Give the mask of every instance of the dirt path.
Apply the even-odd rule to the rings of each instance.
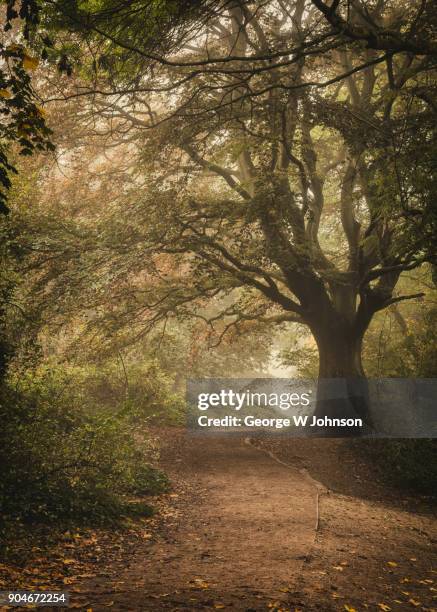
[[[275,439],[255,446],[240,438],[193,437],[174,430],[164,433],[162,464],[175,486],[160,512],[161,525],[142,539],[131,542],[118,561],[100,559],[98,565],[106,570],[79,588],[83,609],[144,611],[181,610],[282,611],[387,611],[419,610],[435,612],[437,574],[433,565],[436,539],[435,518],[423,502],[413,509],[416,499],[397,499],[395,493],[373,479],[346,442],[303,440],[293,442]]]
[[[200,608],[241,610],[266,609],[274,603],[285,602],[300,576],[302,567],[314,542],[317,519],[318,490],[316,485],[296,468],[288,467],[277,462],[267,454],[246,443],[242,438],[182,438],[163,449],[163,464],[170,476],[178,485],[179,492],[174,494],[174,515],[167,517],[165,532],[149,550],[148,559],[135,559],[118,577],[121,584],[132,586],[126,591],[115,595],[112,599],[117,610],[188,610]]]
[[[376,473],[347,440],[291,440],[278,437],[258,439],[249,444],[242,438],[193,437],[181,430],[170,429],[157,432],[162,442],[162,466],[172,480],[172,491],[152,501],[158,511],[155,517],[133,520],[120,529],[68,531],[47,554],[32,549],[26,566],[13,568],[0,565],[0,585],[31,589],[35,587],[71,591],[71,608],[95,612],[105,610],[141,612],[151,610],[210,610],[292,612],[401,612],[415,609],[424,612],[436,612],[437,592],[437,574],[435,554],[437,535],[435,516],[427,498],[410,497],[378,480]]]

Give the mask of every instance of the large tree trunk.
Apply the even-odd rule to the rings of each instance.
[[[342,318],[338,317],[337,321],[332,320],[324,322],[324,328],[313,331],[319,350],[319,374],[315,417],[344,418],[362,419],[364,427],[350,428],[322,429],[326,434],[344,436],[368,435],[373,429],[369,400],[368,383],[362,365],[361,355],[362,349],[362,335],[358,332]]]

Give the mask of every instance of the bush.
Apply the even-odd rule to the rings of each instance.
[[[372,460],[377,462],[383,476],[400,486],[423,494],[435,496],[437,489],[437,439],[400,439],[398,440],[376,440],[367,442],[365,448],[366,452]]]
[[[155,425],[163,424],[172,425],[181,424],[184,417],[184,401],[181,396],[173,391],[173,379],[164,372],[156,361],[152,360],[135,361],[133,363],[126,362],[122,370],[113,363],[100,364],[95,367],[79,368],[75,370],[75,375],[87,396],[97,405],[103,405],[116,410],[121,408],[140,421]]]
[[[167,478],[151,466],[155,452],[153,444],[148,438],[140,412],[129,399],[117,405],[97,404],[79,377],[69,376],[56,370],[21,378],[13,383],[4,384],[0,390],[0,416],[2,424],[0,435],[0,516],[6,521],[11,517],[24,521],[56,521],[61,518],[99,522],[119,516],[132,508],[130,501],[133,495],[155,494],[167,487]]]

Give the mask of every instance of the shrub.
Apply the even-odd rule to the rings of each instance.
[[[115,518],[129,509],[132,495],[156,494],[168,485],[166,478],[152,466],[155,451],[137,407],[128,399],[118,405],[96,404],[80,377],[68,376],[58,370],[26,376],[3,385],[0,391],[0,417],[2,424],[0,435],[0,514],[4,520],[10,517],[25,521],[55,521],[62,517],[97,522]]]
[[[395,440],[382,440],[366,441],[364,448],[371,459],[376,462],[383,476],[399,486],[423,494],[435,496],[437,489],[437,439],[397,439]]]

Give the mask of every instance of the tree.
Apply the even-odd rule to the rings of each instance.
[[[210,325],[219,318],[208,313],[208,302],[220,307],[225,331],[252,319],[269,323],[297,322],[309,328],[318,345],[320,378],[363,379],[361,357],[363,338],[375,313],[391,305],[423,294],[397,295],[396,286],[401,273],[434,260],[435,216],[432,191],[435,180],[435,84],[431,75],[434,46],[417,42],[416,30],[429,10],[428,3],[357,2],[325,4],[321,2],[271,0],[267,2],[231,2],[207,19],[178,30],[169,53],[154,54],[138,38],[138,22],[106,12],[87,13],[87,27],[80,12],[68,15],[82,24],[83,33],[93,53],[92,81],[78,80],[78,90],[65,92],[65,98],[87,99],[92,93],[92,104],[83,106],[83,119],[99,134],[138,157],[131,171],[132,186],[117,195],[118,203],[96,233],[96,252],[107,253],[104,263],[94,255],[93,276],[113,266],[124,271],[124,287],[111,307],[111,316],[128,325],[136,312],[144,325],[155,325],[173,316],[198,316]],[[354,408],[370,423],[367,403],[355,403]],[[339,407],[320,404],[324,414]],[[389,31],[389,45],[379,44]],[[151,288],[142,290],[145,279]]]
[[[10,175],[16,172],[14,164],[11,160],[11,145],[15,145],[16,151],[22,155],[30,155],[36,151],[47,151],[53,149],[50,139],[50,132],[45,123],[44,113],[32,85],[31,74],[38,65],[40,53],[44,57],[46,52],[45,47],[51,41],[38,33],[39,15],[39,8],[37,0],[9,0],[3,2],[5,15],[2,40],[0,42],[0,111],[2,118],[0,129],[0,214],[8,214],[7,193],[11,185]],[[29,52],[29,45],[39,43],[39,55]]]
[[[369,8],[363,0],[335,0],[329,5],[322,0],[312,0],[313,5],[318,8],[332,28],[336,32],[347,40],[364,42],[368,49],[388,51],[392,53],[406,52],[415,55],[427,55],[437,57],[437,44],[435,38],[436,15],[431,2],[424,1],[419,4],[398,2],[391,7],[395,12],[395,18],[384,22],[380,17],[385,4],[389,6],[390,2],[382,2],[372,3]]]

